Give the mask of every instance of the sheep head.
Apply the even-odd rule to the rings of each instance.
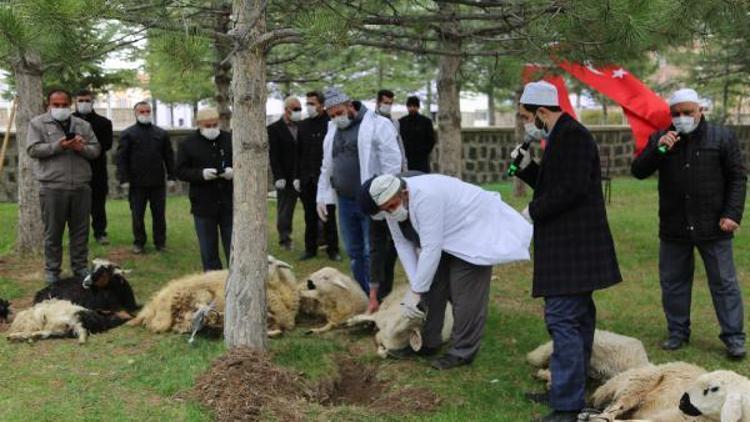
[[[731,371],[720,370],[701,375],[688,389],[682,396],[679,407],[682,412],[689,416],[697,417],[702,415],[717,421],[728,422],[737,422],[750,420],[750,415],[743,415],[743,407],[750,407],[750,400],[747,396],[750,383],[748,379]]]
[[[88,276],[83,279],[83,288],[89,288],[92,286],[99,288],[106,288],[112,278],[116,274],[124,274],[118,265],[105,259],[97,258],[92,261],[92,266]]]

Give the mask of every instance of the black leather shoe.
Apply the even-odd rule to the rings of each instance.
[[[423,347],[418,351],[414,351],[410,346],[406,346],[405,348],[387,351],[388,356],[395,359],[408,359],[412,358],[421,357],[431,356],[436,354],[438,350],[437,348]]]
[[[529,392],[524,393],[524,397],[529,401],[540,404],[549,406],[549,393],[545,392],[541,393]]]
[[[728,357],[731,359],[740,360],[745,358],[746,354],[746,350],[744,345],[735,345],[731,346],[727,346],[726,352]]]
[[[542,417],[536,419],[535,422],[577,422],[578,418],[578,411],[554,411]]]
[[[299,259],[300,261],[304,261],[312,259],[316,257],[316,254],[310,253],[304,253]]]
[[[680,349],[688,344],[688,340],[686,339],[675,337],[671,337],[664,341],[661,345],[662,349],[672,351]]]
[[[340,254],[336,253],[332,254],[329,254],[328,256],[331,261],[339,262],[342,261],[342,258]]]
[[[446,370],[455,368],[460,366],[467,365],[471,363],[471,361],[462,358],[454,355],[448,354],[444,354],[431,362],[431,366],[436,369],[441,370]]]

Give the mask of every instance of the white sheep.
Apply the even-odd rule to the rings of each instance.
[[[683,362],[673,362],[659,365],[652,365],[628,370],[615,376],[596,390],[592,396],[593,407],[605,409],[600,413],[595,415],[588,415],[588,420],[581,416],[578,420],[601,421],[613,421],[620,417],[626,417],[630,420],[643,420],[665,422],[703,422],[711,420],[701,416],[694,417],[683,414],[679,409],[680,400],[686,386],[691,384],[706,372],[703,368]]]
[[[377,347],[377,354],[386,359],[389,350],[398,350],[410,346],[417,352],[422,348],[422,340],[421,331],[424,321],[422,320],[406,318],[402,313],[400,305],[402,299],[409,287],[406,283],[398,286],[384,299],[377,312],[370,314],[363,314],[352,317],[346,324],[352,326],[374,323],[377,329],[375,340]],[[443,342],[449,341],[453,326],[453,314],[451,306],[448,302],[445,313],[443,328],[441,334]]]
[[[722,422],[750,422],[750,379],[731,371],[720,370],[701,375],[687,390],[680,401],[680,410],[687,415],[696,416],[703,415],[713,421]]]
[[[368,303],[367,296],[358,283],[343,273],[332,267],[325,267],[310,275],[305,282],[300,283],[298,287],[301,301],[301,311],[311,316],[323,316],[326,320],[326,325],[311,330],[314,334],[328,331],[344,323],[353,316],[365,311]]]
[[[194,330],[196,313],[202,317],[197,327],[207,327],[215,331],[221,331],[223,327],[223,317],[225,306],[225,285],[228,274],[227,269],[189,275],[171,281],[154,295],[149,302],[128,325],[135,326],[143,326],[156,333],[171,331],[178,333],[188,333]],[[268,256],[267,300],[269,335],[275,336],[293,328],[299,304],[299,298],[296,288],[296,280],[290,265]]]
[[[104,331],[120,324],[125,321],[114,315],[106,315],[74,304],[67,300],[51,299],[36,304],[32,307],[18,313],[14,319],[8,331],[7,337],[8,341],[31,341],[56,337],[77,337],[80,344],[86,343],[89,334]]]
[[[629,369],[643,367],[649,365],[649,361],[645,348],[640,340],[608,331],[596,329],[595,332],[591,358],[589,366],[589,377],[600,382],[605,382],[614,376]],[[537,378],[547,382],[548,388],[551,384],[551,374],[548,368],[553,349],[553,342],[549,341],[527,354],[527,359],[530,364],[541,369],[536,373]]]

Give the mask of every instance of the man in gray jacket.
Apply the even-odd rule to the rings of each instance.
[[[30,157],[36,159],[35,168],[35,175],[40,184],[40,202],[45,231],[44,247],[46,280],[50,284],[59,280],[62,266],[62,237],[67,223],[69,230],[69,242],[71,269],[74,275],[83,277],[87,275],[89,220],[91,201],[91,191],[89,185],[91,178],[91,168],[87,161],[97,157],[100,153],[100,147],[89,123],[72,115],[70,93],[60,89],[54,89],[47,95],[48,111],[32,119],[29,124],[27,142],[27,151]]]

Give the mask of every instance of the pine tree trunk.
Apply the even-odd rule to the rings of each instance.
[[[230,107],[231,95],[230,91],[232,78],[231,73],[232,64],[228,61],[221,63],[231,53],[231,46],[224,40],[216,36],[213,41],[216,57],[214,64],[214,79],[215,93],[214,97],[219,115],[219,125],[222,130],[230,131],[231,125],[232,112]],[[214,29],[216,33],[227,33],[230,28],[230,23],[231,11],[232,6],[230,1],[222,0],[217,2],[214,8],[218,10],[215,27]]]
[[[234,117],[232,123],[233,135],[234,193],[234,215],[230,269],[226,287],[225,342],[228,348],[246,346],[262,350],[267,350],[266,307],[267,246],[267,196],[268,145],[265,124],[266,80],[266,54],[264,48],[242,48],[233,57],[233,77],[232,85]],[[264,12],[252,28],[246,20],[261,7],[262,0],[234,0],[234,13],[237,18],[236,32],[240,34],[249,31],[249,40],[255,39],[265,31],[266,23]]]
[[[488,125],[491,127],[496,125],[496,118],[495,114],[496,112],[494,92],[494,88],[489,86],[486,93],[487,97],[487,103],[488,113],[487,117]]]
[[[441,55],[438,59],[438,78],[437,82],[438,100],[438,112],[437,116],[439,149],[439,170],[443,174],[460,178],[462,173],[462,152],[460,98],[460,87],[457,79],[462,61],[460,55]],[[444,31],[440,35],[440,50],[461,54],[461,42],[459,38],[450,34],[453,24],[449,23],[443,26]],[[453,15],[457,9],[454,4],[440,3],[440,14]]]
[[[18,219],[16,251],[21,255],[39,254],[42,250],[44,239],[44,229],[42,221],[39,194],[39,185],[33,171],[34,160],[27,154],[26,149],[29,123],[32,118],[44,112],[42,79],[43,73],[40,55],[33,53],[27,53],[23,59],[15,62],[12,66],[16,81],[19,100],[16,121],[16,140],[18,148]]]
[[[525,133],[524,124],[520,117],[520,113],[515,113],[515,128],[514,133],[516,144],[522,143]],[[513,197],[526,197],[526,184],[521,179],[517,177],[513,177]],[[522,89],[518,89],[515,94],[514,104],[519,104],[520,98],[522,94]]]

